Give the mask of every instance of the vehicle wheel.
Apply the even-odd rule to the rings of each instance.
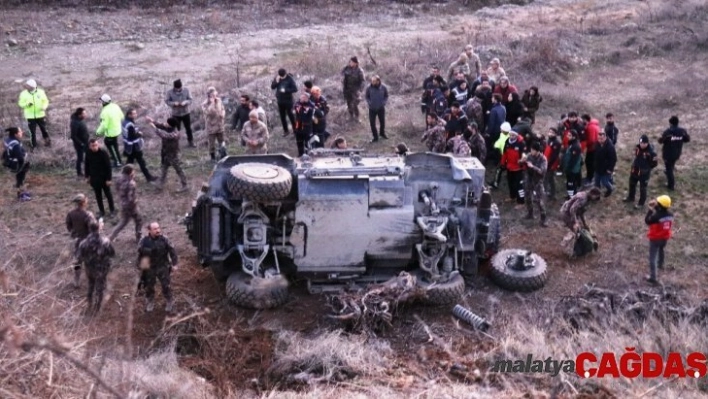
[[[227,186],[230,193],[235,197],[258,202],[278,201],[284,198],[290,193],[292,185],[292,176],[287,170],[279,166],[261,163],[244,163],[233,166],[227,176]]]
[[[499,287],[513,291],[525,291],[525,292],[537,290],[544,286],[548,278],[546,262],[538,254],[532,253],[530,256],[535,265],[534,267],[526,270],[517,270],[507,266],[507,260],[511,256],[527,252],[528,251],[517,249],[508,249],[498,252],[491,260],[491,278]]]
[[[226,281],[230,275],[229,271],[225,270],[223,263],[214,263],[209,266],[213,274],[213,275],[218,282],[222,283]]]
[[[254,309],[268,309],[277,307],[285,303],[288,298],[288,281],[283,275],[277,275],[269,278],[253,277],[243,272],[231,273],[226,282],[226,294],[230,301],[236,305],[242,307]]]
[[[421,270],[416,275],[418,285],[426,290],[427,296],[423,301],[424,304],[435,306],[453,305],[459,302],[465,290],[465,282],[461,274],[456,271],[452,272],[448,280],[444,282],[432,283],[427,281],[423,278],[424,274]]]

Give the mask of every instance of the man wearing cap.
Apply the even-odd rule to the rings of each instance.
[[[658,283],[657,274],[657,269],[664,269],[664,249],[668,241],[672,236],[672,226],[674,218],[672,213],[668,210],[671,206],[671,198],[666,195],[662,195],[649,203],[649,209],[645,217],[645,222],[648,226],[648,231],[647,235],[650,243],[649,261],[650,267],[650,275],[646,278],[648,282],[654,284]]]
[[[249,117],[249,121],[245,123],[242,129],[241,134],[242,141],[246,144],[246,154],[267,154],[267,144],[269,137],[269,133],[266,125],[258,119],[258,114],[255,110],[250,112]]]
[[[179,131],[177,131],[178,121],[173,117],[168,118],[166,124],[155,122],[152,118],[148,117],[146,119],[151,126],[155,129],[155,134],[159,136],[162,140],[161,155],[161,175],[158,188],[160,189],[164,188],[168,171],[170,167],[174,168],[181,182],[181,188],[176,191],[178,194],[188,190],[187,179],[181,167],[179,140]]]
[[[629,185],[629,191],[627,196],[622,202],[634,202],[635,198],[637,182],[640,186],[640,195],[638,203],[633,207],[636,209],[643,207],[647,197],[647,189],[652,169],[658,165],[658,159],[653,147],[650,143],[648,136],[645,134],[640,137],[639,143],[635,148],[635,155],[630,172]]]
[[[123,165],[118,145],[118,138],[122,132],[122,123],[124,116],[120,106],[112,102],[112,98],[107,94],[103,94],[100,99],[102,103],[102,109],[100,115],[100,124],[96,131],[96,135],[100,137],[104,137],[104,143],[109,154],[113,162],[113,167],[117,168]]]
[[[39,126],[45,146],[51,146],[51,141],[46,126],[46,109],[48,108],[49,102],[44,90],[38,87],[35,80],[29,79],[24,84],[25,90],[22,91],[19,96],[18,106],[23,110],[24,116],[28,123],[31,137],[31,148],[33,149],[37,146],[36,137],[36,128]]]
[[[220,148],[224,146],[224,135],[225,109],[221,100],[215,87],[209,87],[207,90],[207,98],[202,104],[202,109],[205,120],[205,128],[208,139],[208,145],[211,161],[216,161],[216,142],[218,142]]]
[[[675,187],[674,167],[681,155],[683,144],[690,142],[690,137],[686,130],[679,126],[679,119],[677,116],[673,116],[669,119],[670,127],[664,131],[659,141],[662,146],[662,156],[665,166],[665,172],[667,179],[667,189],[673,191]]]
[[[357,56],[351,57],[347,66],[345,66],[341,72],[343,89],[343,94],[347,104],[347,109],[351,120],[359,121],[359,111],[358,106],[360,99],[360,93],[363,88],[365,80],[363,69],[359,66],[359,62]]]
[[[83,193],[75,195],[72,201],[76,206],[74,209],[68,212],[65,221],[67,229],[74,242],[72,255],[76,258],[73,265],[74,273],[74,288],[78,288],[81,274],[81,264],[76,256],[78,251],[79,245],[89,234],[89,227],[91,223],[97,223],[93,214],[87,210],[88,199]]]
[[[109,240],[114,241],[117,236],[127,225],[132,218],[135,224],[135,232],[136,242],[140,241],[141,235],[142,219],[138,211],[135,176],[135,172],[132,165],[125,165],[122,170],[122,175],[116,186],[121,210],[121,221],[112,232]]]
[[[184,125],[189,147],[194,147],[189,108],[192,101],[192,98],[188,89],[183,87],[181,79],[178,79],[173,82],[173,88],[167,91],[166,94],[165,103],[172,108],[172,116],[177,122],[176,130],[181,130],[182,122]]]
[[[271,89],[275,91],[279,114],[284,133],[282,134],[286,137],[289,133],[289,130],[286,118],[290,120],[290,124],[295,128],[295,116],[293,112],[294,100],[292,95],[298,91],[294,78],[285,69],[281,68],[276,76],[271,83]]]
[[[547,171],[547,159],[541,151],[541,143],[538,141],[534,141],[530,148],[530,153],[522,158],[526,167],[526,174],[524,179],[526,198],[526,204],[527,212],[526,219],[534,219],[533,208],[535,204],[539,208],[540,216],[540,225],[547,228],[545,202],[544,177]]]

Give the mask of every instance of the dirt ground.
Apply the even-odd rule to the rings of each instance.
[[[642,280],[647,271],[647,247],[643,214],[622,203],[632,150],[640,134],[647,133],[654,143],[674,113],[693,136],[678,166],[678,190],[672,194],[677,218],[676,235],[667,248],[669,271],[661,274],[662,284],[697,302],[705,298],[707,255],[704,237],[708,206],[705,200],[706,138],[700,112],[708,82],[703,73],[708,65],[707,7],[694,0],[671,6],[660,1],[542,0],[524,6],[506,5],[479,9],[453,2],[443,4],[353,3],[312,8],[258,3],[249,6],[104,9],[47,8],[40,23],[26,23],[35,13],[23,7],[4,10],[0,17],[5,48],[0,51],[0,126],[21,123],[15,101],[23,80],[35,77],[50,97],[49,121],[55,147],[36,151],[28,182],[34,201],[22,204],[15,202],[9,174],[3,172],[0,193],[0,241],[6,263],[2,272],[25,290],[40,282],[48,284],[42,302],[26,314],[12,315],[19,305],[9,296],[2,299],[3,316],[34,333],[63,333],[62,329],[79,331],[87,349],[103,355],[129,348],[137,358],[174,343],[180,365],[216,385],[220,396],[246,390],[261,395],[277,387],[268,381],[267,370],[274,364],[278,331],[295,331],[311,337],[338,327],[327,315],[326,298],[308,295],[303,283],[295,282],[290,302],[276,310],[257,312],[234,308],[223,299],[223,290],[198,263],[180,220],[189,209],[194,196],[174,194],[175,181],[161,194],[139,179],[140,208],[146,219],[160,221],[164,233],[177,245],[181,265],[173,276],[177,315],[165,315],[160,301],[154,314],[144,314],[142,298],[134,298],[136,254],[132,234],[123,232],[114,244],[118,252],[111,278],[111,296],[96,320],[80,317],[85,284],[78,291],[69,286],[68,240],[63,221],[75,192],[89,192],[89,187],[73,178],[71,145],[67,143],[69,113],[80,105],[91,113],[90,128],[96,127],[100,95],[106,91],[122,106],[138,106],[142,115],[167,116],[162,94],[179,77],[199,104],[208,86],[215,85],[230,105],[243,92],[261,101],[268,110],[272,152],[296,153],[294,143],[282,136],[268,83],[281,65],[294,73],[299,83],[313,76],[332,106],[329,129],[372,152],[387,152],[400,140],[419,150],[423,121],[418,105],[419,86],[431,62],[447,66],[466,43],[474,43],[484,64],[497,55],[519,90],[536,83],[544,97],[535,128],[544,132],[563,113],[573,109],[600,118],[613,111],[621,130],[616,193],[590,210],[590,220],[600,239],[600,252],[585,259],[569,259],[559,244],[566,232],[557,216],[561,201],[548,202],[552,226],[546,230],[521,219],[525,211],[505,203],[505,185],[493,194],[503,214],[502,247],[526,247],[547,259],[551,276],[545,289],[524,295],[502,291],[482,275],[466,293],[462,304],[490,319],[493,327],[488,335],[472,332],[454,322],[450,312],[432,308],[401,308],[392,329],[380,337],[392,347],[394,362],[387,376],[405,397],[430,381],[477,384],[468,378],[450,375],[450,364],[460,361],[455,354],[482,354],[498,346],[503,337],[516,336],[514,319],[528,317],[541,327],[554,321],[537,315],[589,283],[622,292],[649,289]],[[368,75],[379,73],[392,90],[388,143],[369,144],[367,123],[347,125],[337,72],[352,54],[357,54]],[[196,131],[199,148],[182,150],[191,191],[195,193],[211,169],[202,132]],[[513,387],[533,397],[548,397],[553,381],[529,381],[528,389]],[[151,170],[157,170],[159,141],[151,137],[146,146]],[[451,344],[446,348],[432,344],[418,317]],[[661,170],[654,171],[649,196],[662,194],[665,181]],[[466,357],[464,368],[485,370],[490,364]],[[241,152],[233,133],[229,133],[230,153]],[[23,390],[49,396],[51,388]],[[397,384],[405,376],[414,376],[415,382]],[[623,398],[632,389],[607,395]],[[502,382],[486,384],[509,390]],[[652,394],[673,397],[661,389]]]

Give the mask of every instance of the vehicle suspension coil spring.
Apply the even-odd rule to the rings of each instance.
[[[468,323],[478,330],[482,331],[486,331],[491,325],[483,318],[475,314],[474,313],[458,304],[453,309],[453,314],[458,318]]]

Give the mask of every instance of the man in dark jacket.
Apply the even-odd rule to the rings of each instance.
[[[371,142],[377,142],[379,139],[379,135],[383,140],[388,138],[385,133],[385,109],[388,99],[388,92],[387,87],[383,85],[379,76],[376,75],[371,78],[371,83],[366,90],[365,98],[369,108],[369,118],[370,126],[373,138]],[[378,118],[381,130],[377,131],[376,124],[376,119]]]
[[[110,241],[105,237],[101,236],[100,232],[102,223],[93,221],[89,226],[90,233],[85,239],[81,241],[77,250],[77,259],[85,265],[88,284],[87,302],[89,314],[99,311],[103,300],[104,292],[106,285],[107,276],[110,269],[110,258],[115,256],[115,251]]]
[[[310,100],[315,107],[315,110],[313,122],[313,132],[318,138],[319,142],[312,146],[316,148],[324,148],[324,145],[330,135],[327,129],[327,116],[330,109],[326,97],[322,93],[321,87],[316,86],[312,86]]]
[[[83,194],[77,194],[72,201],[77,206],[67,214],[65,221],[67,230],[70,234],[74,242],[73,248],[75,260],[73,267],[74,271],[74,288],[78,288],[81,274],[81,264],[76,257],[79,245],[89,234],[89,227],[91,223],[97,223],[93,214],[87,210],[88,198]]]
[[[85,159],[85,177],[93,189],[96,197],[97,205],[99,209],[98,218],[105,216],[105,209],[103,203],[103,195],[105,194],[109,207],[111,218],[115,213],[115,208],[110,186],[112,181],[112,169],[111,160],[108,152],[100,147],[98,142],[95,138],[89,139],[89,151],[87,151]]]
[[[550,199],[555,199],[556,188],[555,183],[555,173],[560,169],[561,150],[562,144],[557,134],[557,128],[551,127],[548,132],[548,136],[544,153],[547,159],[548,166],[546,174],[544,178],[544,187],[548,187],[548,195]]]
[[[271,84],[271,89],[275,90],[279,113],[284,132],[282,135],[287,136],[289,133],[286,117],[290,120],[290,125],[295,126],[295,117],[293,113],[293,104],[294,106],[293,94],[298,91],[295,79],[282,68],[278,70],[278,75],[273,80]]]
[[[365,80],[363,71],[359,64],[358,58],[354,56],[350,58],[348,65],[341,71],[342,78],[343,94],[347,104],[347,109],[351,120],[359,121],[359,111],[358,106],[360,99],[360,93],[363,87]]]
[[[299,158],[305,154],[305,142],[309,140],[313,133],[313,127],[314,117],[316,110],[315,105],[310,100],[310,96],[306,93],[302,93],[298,102],[294,107],[295,122],[294,125],[294,132]]]
[[[582,169],[582,151],[578,136],[579,136],[578,132],[574,130],[570,130],[569,135],[569,145],[562,158],[562,163],[563,171],[566,177],[566,188],[567,192],[566,201],[572,197],[580,190],[582,183],[582,177],[581,173]]]
[[[606,113],[606,123],[604,127],[604,131],[607,137],[612,143],[615,147],[616,146],[619,134],[619,128],[616,126],[613,113]]]
[[[250,96],[243,94],[245,95],[241,95],[239,100],[240,102],[233,115],[232,120],[232,130],[240,131],[243,127],[249,120],[249,113],[251,112],[250,101]]]
[[[88,129],[85,123],[86,116],[86,112],[84,108],[78,107],[71,116],[70,127],[71,138],[76,154],[76,167],[77,179],[81,179],[83,177],[82,168],[85,153],[88,147],[89,134]]]
[[[433,66],[431,69],[431,74],[423,80],[423,86],[422,86],[424,90],[428,90],[432,88],[433,82],[437,81],[439,84],[446,84],[446,83],[440,74],[440,68],[437,66]]]
[[[193,140],[189,107],[192,102],[192,98],[188,89],[183,87],[180,79],[178,79],[173,82],[173,88],[167,92],[165,101],[167,105],[171,107],[172,111],[172,116],[178,122],[175,130],[181,130],[181,124],[184,123],[187,138],[189,147],[195,147]]]
[[[640,186],[640,197],[638,202],[634,207],[638,209],[644,206],[647,196],[647,188],[652,169],[657,166],[658,162],[657,157],[652,145],[649,143],[649,139],[647,135],[642,135],[635,149],[635,157],[633,161],[630,174],[628,195],[622,202],[634,202],[635,198],[637,182]]]
[[[501,126],[506,120],[506,108],[501,104],[502,100],[501,95],[495,93],[492,97],[492,105],[486,125],[485,138],[487,141],[487,149],[488,159],[495,163],[499,161],[498,153],[494,151],[494,144],[499,138],[501,131]]]
[[[175,191],[181,193],[188,190],[187,179],[181,167],[180,151],[179,144],[179,133],[176,128],[178,122],[173,118],[168,118],[166,124],[154,122],[153,118],[147,117],[146,119],[151,126],[155,129],[155,134],[162,139],[161,156],[161,176],[159,182],[159,189],[163,188],[166,181],[167,174],[170,166],[174,168],[181,182],[181,188]]]
[[[445,130],[447,133],[446,141],[454,137],[459,134],[468,134],[468,127],[469,121],[465,113],[461,110],[459,102],[453,102],[450,109],[449,113],[446,114],[444,118],[446,121]]]
[[[166,301],[165,311],[169,313],[173,307],[173,298],[170,279],[171,273],[177,269],[178,265],[178,256],[174,247],[168,238],[162,235],[160,227],[157,222],[153,222],[148,225],[148,235],[142,238],[138,245],[138,251],[139,257],[138,264],[142,271],[142,280],[144,281],[145,295],[147,299],[146,312],[151,312],[154,308],[155,285],[158,279],[161,285],[163,296]]]
[[[677,116],[673,116],[669,119],[670,127],[664,131],[659,141],[662,146],[662,156],[665,166],[665,173],[667,177],[667,188],[673,191],[675,187],[674,166],[681,156],[683,143],[687,143],[690,142],[690,136],[684,128],[679,127],[679,119]]]
[[[672,235],[673,214],[669,211],[671,204],[671,198],[665,194],[656,198],[656,200],[650,202],[648,211],[645,217],[645,222],[648,226],[648,231],[647,235],[650,242],[650,251],[649,256],[650,270],[650,274],[646,279],[649,283],[658,284],[657,273],[657,269],[664,269],[664,249],[668,241]]]
[[[32,198],[29,192],[24,189],[24,182],[31,163],[27,160],[27,155],[22,144],[22,140],[24,133],[19,127],[10,127],[5,130],[8,135],[3,142],[4,146],[2,160],[5,167],[15,174],[15,187],[17,191],[17,197],[20,202],[30,201]]]
[[[137,161],[141,171],[148,182],[152,182],[157,181],[157,178],[150,173],[145,162],[143,151],[144,144],[143,135],[139,130],[135,123],[137,116],[137,111],[134,109],[129,109],[123,122],[122,127],[122,135],[124,147],[124,155],[127,157],[126,164],[132,164]]]
[[[595,164],[594,179],[594,185],[599,188],[604,187],[606,190],[604,196],[609,197],[613,191],[613,186],[611,181],[617,159],[615,147],[607,137],[605,132],[600,132],[598,135],[598,143],[596,147],[594,160]]]

